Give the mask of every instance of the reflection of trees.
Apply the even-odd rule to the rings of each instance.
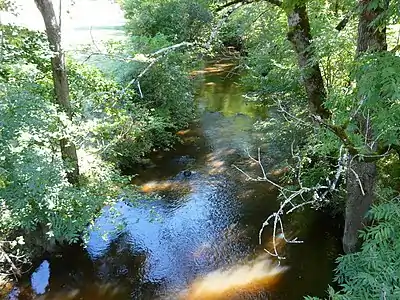
[[[95,299],[102,300],[125,299],[154,299],[155,294],[160,288],[160,282],[147,282],[145,276],[145,266],[147,255],[144,251],[132,251],[131,247],[125,239],[125,235],[121,235],[110,245],[106,253],[101,257],[93,261],[89,256],[85,250],[77,246],[69,247],[60,255],[50,259],[51,276],[50,280],[49,293],[46,294],[46,299]]]
[[[206,103],[207,110],[221,112],[226,116],[234,115],[238,113],[244,114],[256,118],[264,118],[266,114],[266,109],[265,105],[260,105],[256,103],[247,103],[243,98],[241,89],[237,84],[238,76],[226,77],[227,74],[209,75],[206,76],[206,82],[211,84],[204,83],[200,91],[200,96]]]
[[[50,265],[50,275],[48,299],[57,299],[61,298],[72,299],[76,299],[71,295],[75,295],[78,300],[78,296],[89,286],[96,281],[93,262],[82,247],[75,245],[74,246],[70,246],[63,249],[62,253],[49,259]]]
[[[99,259],[95,261],[95,265],[96,273],[101,283],[107,284],[112,283],[123,288],[135,299],[152,299],[151,295],[154,295],[155,291],[158,290],[160,283],[156,282],[147,282],[145,278],[145,267],[147,256],[147,252],[136,250],[132,251],[132,247],[126,240],[126,235],[120,235],[110,246],[106,254]]]
[[[332,280],[335,265],[334,261],[341,250],[341,243],[340,238],[342,230],[339,226],[343,223],[322,212],[308,209],[301,213],[293,214],[286,222],[290,228],[296,228],[296,235],[306,242],[292,247],[289,245],[286,249],[286,258],[285,265],[291,266],[291,272],[286,273],[279,285],[278,290],[284,291],[283,298],[292,298],[300,294],[310,294],[321,297],[326,296],[324,286],[328,285]]]

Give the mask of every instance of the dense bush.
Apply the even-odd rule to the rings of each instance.
[[[2,209],[1,220],[1,233],[2,241],[19,234],[25,237],[30,248],[35,245],[47,250],[56,244],[71,243],[79,240],[80,235],[105,203],[117,197],[120,184],[124,179],[98,159],[97,164],[90,169],[83,167],[82,186],[72,187],[65,178],[65,170],[58,150],[60,138],[66,135],[78,143],[80,137],[88,134],[90,127],[86,126],[81,128],[70,122],[66,116],[57,112],[56,105],[52,102],[53,93],[51,74],[49,69],[48,54],[42,45],[47,43],[40,34],[15,27],[6,27],[4,55],[6,59],[2,66],[3,73],[0,79],[0,118],[1,122],[0,133],[0,197]],[[100,76],[87,77],[83,86],[77,84],[78,65],[74,65],[71,74],[71,94],[76,111],[76,118],[87,121],[87,116],[84,116],[82,106],[83,96],[89,93],[104,92],[110,85],[102,84],[105,80]],[[13,50],[23,42],[24,47]],[[92,87],[97,86],[98,91]],[[89,81],[93,86],[88,86]]]
[[[107,64],[102,63],[98,65],[106,76],[112,79],[114,87],[107,89],[108,93],[101,96],[103,105],[96,110],[105,116],[95,133],[97,137],[105,141],[108,145],[102,153],[106,159],[118,164],[123,168],[128,167],[141,162],[144,157],[154,150],[171,149],[178,140],[176,132],[188,126],[194,117],[193,82],[190,78],[189,73],[194,64],[191,55],[178,50],[170,53],[160,59],[153,65],[147,69],[153,58],[152,54],[156,51],[172,45],[167,37],[158,33],[155,37],[131,36],[129,40],[114,46],[114,50]],[[103,100],[110,97],[111,93],[119,99],[115,101]],[[112,57],[127,57],[126,61]],[[84,85],[86,81],[81,81],[80,86]],[[104,105],[109,107],[104,110]]]
[[[112,170],[104,165],[97,165],[95,169],[82,174],[91,182],[80,187],[72,187],[65,178],[65,170],[60,156],[57,151],[59,138],[68,132],[63,131],[60,124],[65,117],[58,114],[53,104],[30,89],[29,84],[17,87],[2,83],[1,88],[0,116],[2,124],[0,132],[0,183],[0,199],[2,208],[1,221],[1,232],[3,239],[8,235],[18,234],[25,236],[30,243],[48,250],[56,243],[62,244],[78,241],[81,233],[106,202],[114,198],[116,194],[103,189],[106,186],[115,185],[110,181],[114,176]]]
[[[158,34],[162,34],[168,37],[169,41],[177,42],[184,41],[193,41],[207,28],[207,24],[212,21],[212,16],[207,7],[208,1],[180,0],[155,1],[153,0],[121,0],[125,15],[128,21],[126,25],[127,31],[134,36],[141,36],[154,37]]]

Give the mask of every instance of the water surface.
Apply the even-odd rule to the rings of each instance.
[[[268,147],[260,142],[260,133],[253,130],[254,120],[268,118],[267,112],[262,106],[244,101],[239,84],[239,77],[231,72],[232,68],[227,62],[221,61],[213,64],[200,73],[203,79],[198,89],[197,101],[200,119],[189,129],[178,132],[184,142],[173,151],[154,155],[152,167],[136,170],[138,174],[133,183],[140,185],[143,192],[143,200],[133,204],[128,201],[122,201],[112,208],[105,208],[91,232],[85,249],[76,246],[67,249],[60,255],[48,258],[50,265],[50,276],[47,291],[40,299],[86,299],[95,300],[130,299],[283,299],[288,300],[301,299],[303,295],[323,296],[332,276],[333,261],[337,256],[340,247],[338,221],[321,212],[306,210],[292,215],[286,222],[286,235],[295,235],[304,240],[302,244],[280,246],[287,259],[279,262],[268,257],[262,247],[270,247],[270,232],[265,231],[263,245],[258,245],[258,232],[262,223],[278,206],[276,190],[268,183],[249,182],[231,166],[236,163],[255,175],[259,170],[248,159],[246,151],[255,154],[258,148]],[[19,299],[32,299],[32,293],[20,293]],[[152,201],[154,193],[159,197]]]

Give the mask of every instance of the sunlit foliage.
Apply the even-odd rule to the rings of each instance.
[[[142,36],[153,37],[158,34],[162,34],[168,37],[168,40],[175,42],[184,41],[192,41],[197,38],[212,20],[212,16],[210,12],[207,8],[207,0],[202,0],[198,1],[192,0],[161,0],[157,1],[151,0],[147,1],[141,0],[121,0],[125,15],[128,21],[126,26],[129,33],[136,36]]]

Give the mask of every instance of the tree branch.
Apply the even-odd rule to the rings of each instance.
[[[339,32],[345,28],[351,18],[351,17],[353,14],[353,12],[349,13],[338,23],[338,25],[334,28]]]
[[[143,98],[143,94],[140,87],[139,81],[152,67],[152,66],[168,54],[173,51],[180,48],[195,45],[195,43],[187,42],[184,42],[177,44],[167,47],[161,49],[151,54],[150,57],[153,57],[158,55],[158,57],[152,58],[150,64],[148,64],[146,68],[136,77],[131,80],[126,86],[123,90],[122,92],[125,93],[128,88],[135,83],[139,84],[138,85],[138,88],[140,92],[141,98]]]
[[[231,1],[226,3],[216,8],[215,11],[218,12],[224,10],[224,9],[229,7],[240,3],[243,5],[259,2],[263,1],[268,2],[279,7],[282,7],[282,1],[278,0],[233,0]]]
[[[0,257],[4,257],[4,258],[10,266],[12,273],[16,279],[20,277],[21,277],[21,272],[20,270],[15,264],[11,258],[9,253],[6,252],[0,244]]]
[[[355,155],[359,154],[359,151],[358,151],[353,143],[348,136],[345,130],[345,127],[341,127],[330,124],[324,121],[320,116],[316,115],[312,115],[312,118],[324,127],[331,131],[333,133],[341,140],[344,145],[349,151],[350,154],[354,156]]]
[[[144,76],[152,67],[155,64],[171,52],[184,47],[188,47],[195,46],[206,49],[208,51],[210,50],[212,42],[214,41],[219,31],[226,20],[234,11],[243,5],[243,1],[239,1],[235,0],[225,7],[230,7],[230,9],[226,12],[223,15],[216,26],[212,30],[208,39],[207,42],[202,44],[197,42],[186,42],[186,41],[170,46],[160,49],[153,53],[147,56],[151,61],[143,71],[136,77],[131,80],[123,90],[123,93],[132,85],[136,83],[142,99],[144,97],[139,82],[140,78]]]
[[[272,236],[273,250],[272,252],[267,249],[263,249],[272,256],[276,257],[279,259],[286,259],[278,252],[277,245],[277,233],[287,243],[303,243],[296,238],[290,240],[286,238],[282,218],[282,216],[292,213],[302,207],[319,202],[324,201],[329,193],[337,189],[340,177],[346,170],[346,166],[349,158],[346,149],[343,145],[339,151],[339,155],[337,167],[335,174],[332,180],[327,177],[327,185],[317,185],[313,187],[305,187],[301,181],[301,169],[300,167],[298,177],[300,189],[298,190],[291,190],[279,185],[268,178],[268,174],[261,162],[260,151],[258,148],[257,158],[253,157],[246,151],[250,159],[258,164],[263,175],[262,177],[253,177],[235,165],[232,166],[246,176],[246,179],[250,181],[266,181],[278,188],[280,192],[280,194],[284,199],[278,210],[270,215],[263,223],[259,233],[259,243],[262,244],[262,235],[264,230],[270,223],[273,219],[273,231]],[[299,197],[304,200],[303,202],[296,204],[292,201]],[[300,156],[294,154],[293,145],[292,148],[292,153],[297,159],[301,161]],[[304,195],[311,197],[311,200],[305,200]]]

